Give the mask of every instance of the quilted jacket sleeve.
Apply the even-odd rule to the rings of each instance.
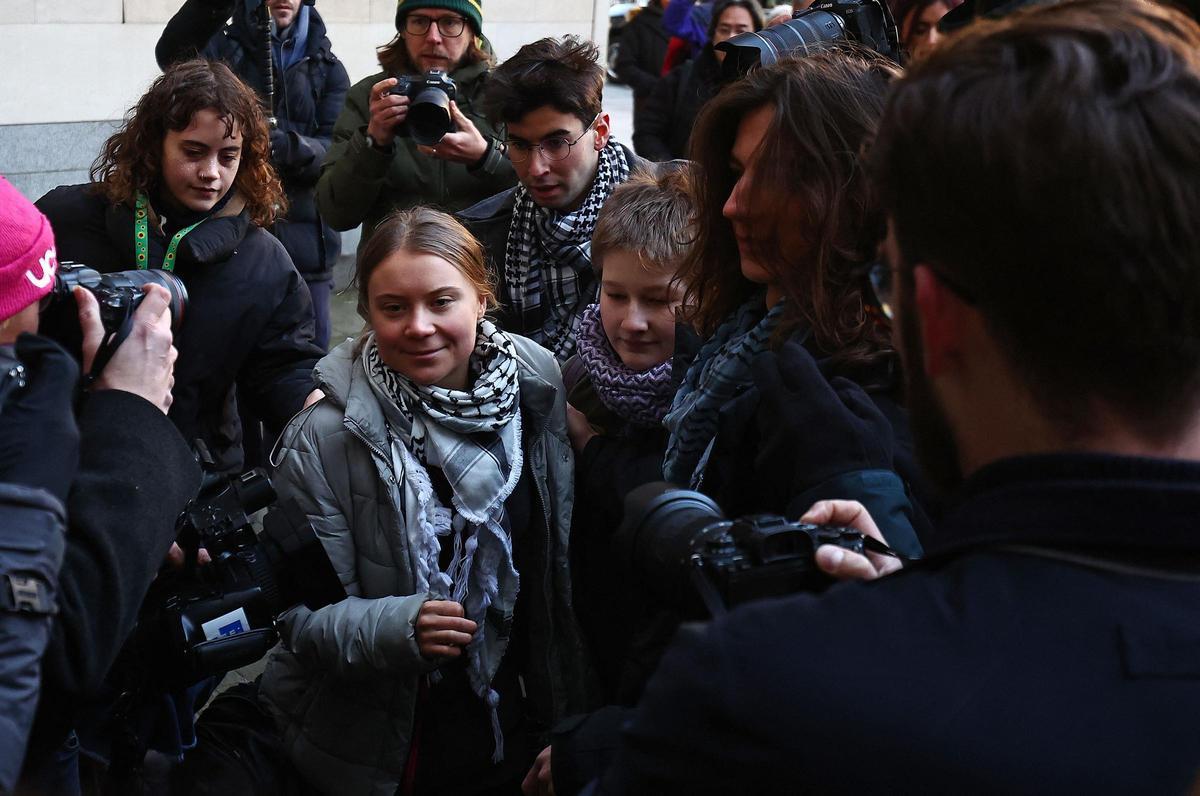
[[[281,499],[293,499],[307,517],[321,541],[348,595],[343,601],[312,611],[301,605],[281,617],[282,642],[303,661],[347,678],[387,671],[409,674],[431,668],[419,653],[415,637],[414,621],[427,595],[362,597],[358,575],[355,522],[370,524],[370,529],[359,529],[363,535],[374,532],[375,517],[355,515],[349,485],[355,467],[373,467],[368,453],[349,448],[363,444],[341,429],[341,410],[324,400],[294,419],[282,442],[273,481]],[[332,426],[338,431],[322,434],[319,429]]]

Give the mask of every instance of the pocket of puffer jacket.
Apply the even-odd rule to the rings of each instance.
[[[408,748],[416,693],[417,677],[377,678],[346,680],[325,674],[313,683],[313,691],[301,722],[302,732],[309,743],[327,753],[342,760],[371,767],[388,768],[388,761],[396,759],[397,753]]]

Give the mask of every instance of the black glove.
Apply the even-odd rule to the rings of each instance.
[[[271,157],[272,163],[277,165],[286,159],[289,149],[289,134],[285,131],[278,128],[274,128],[269,131],[269,137]]]
[[[65,502],[78,467],[80,434],[74,417],[73,400],[79,374],[77,363],[57,344],[46,338],[26,333],[18,338],[15,348],[17,357],[25,367],[27,383],[25,387],[14,392],[0,410],[0,481],[44,489]]]
[[[809,351],[800,342],[790,341],[778,353],[768,352],[755,357],[751,365],[754,381],[760,392],[756,421],[759,427],[760,448],[756,458],[756,472],[781,472],[795,495],[836,476],[860,470],[892,469],[894,437],[891,425],[860,386],[842,376],[827,380]]]

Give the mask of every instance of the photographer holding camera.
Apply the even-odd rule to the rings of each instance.
[[[458,211],[515,184],[515,171],[502,153],[496,131],[480,109],[491,63],[490,45],[483,36],[481,7],[477,0],[399,0],[395,19],[397,35],[377,52],[382,71],[352,85],[333,133],[333,138],[317,186],[317,202],[323,217],[337,229],[348,230],[363,224],[360,252],[378,222],[395,210],[424,204],[448,211]]]
[[[200,477],[188,446],[167,418],[175,359],[167,290],[153,285],[133,316],[130,331],[91,384],[77,419],[72,414],[79,368],[58,345],[38,335],[39,301],[54,289],[58,266],[51,224],[4,179],[0,182],[0,352],[10,346],[24,372],[23,380],[6,377],[0,416],[0,490],[4,503],[0,532],[0,569],[4,576],[4,665],[0,673],[1,729],[0,789],[11,788],[25,752],[24,736],[37,706],[37,721],[26,768],[27,783],[44,790],[53,783],[39,778],[41,764],[67,737],[77,700],[96,691],[134,623],[142,598],[173,540],[176,516],[196,489]],[[88,289],[74,290],[83,340],[82,365],[89,372],[105,333],[98,304]],[[37,695],[37,667],[40,655],[41,695]]]
[[[1195,782],[1200,753],[1194,718],[1200,710],[1200,541],[1194,529],[1200,503],[1200,234],[1194,220],[1200,212],[1200,28],[1180,12],[1138,0],[1075,0],[977,24],[940,45],[894,84],[872,150],[873,173],[889,220],[885,264],[872,272],[883,306],[894,310],[914,433],[926,472],[958,496],[922,561],[884,579],[879,564],[839,549],[819,552],[825,568],[875,581],[743,607],[708,626],[686,629],[664,659],[598,793],[989,792],[1186,792]],[[828,501],[814,507],[805,518],[875,530],[861,505]]]

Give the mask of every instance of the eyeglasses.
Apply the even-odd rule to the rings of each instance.
[[[538,150],[547,161],[561,161],[568,157],[574,145],[578,143],[586,134],[592,130],[599,119],[599,113],[575,140],[571,140],[561,137],[548,138],[539,143],[533,144],[515,139],[507,139],[504,143],[509,160],[514,163],[522,163],[529,159],[534,150]]]
[[[894,271],[886,262],[876,261],[869,264],[867,268],[867,274],[879,306],[885,317],[890,320],[894,318]],[[973,292],[963,286],[956,280],[948,276],[938,268],[927,266],[942,283],[966,303],[973,305],[977,303]]]
[[[405,33],[415,36],[425,36],[429,31],[431,24],[435,23],[440,34],[448,38],[456,38],[462,34],[466,22],[465,18],[453,15],[440,17],[435,20],[423,15],[410,15],[405,18]]]

